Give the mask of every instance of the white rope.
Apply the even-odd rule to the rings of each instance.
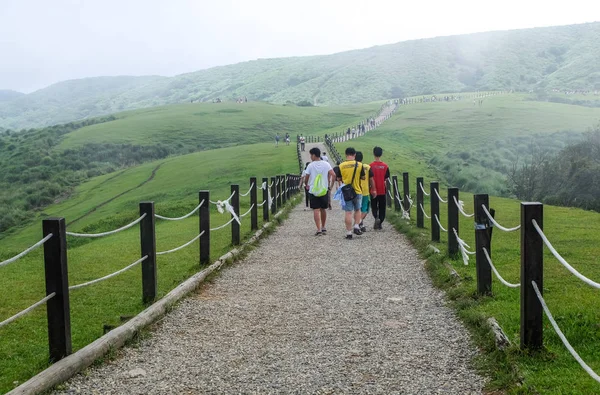
[[[229,202],[231,198],[235,195],[235,190],[226,200],[222,201],[218,200],[219,201],[210,201],[209,199],[209,202],[213,204],[218,206],[222,205],[226,202]]]
[[[252,183],[248,191],[244,194],[240,194],[240,196],[244,197],[248,195],[252,191],[252,187],[253,188],[255,184],[253,183]]]
[[[551,252],[563,266],[568,269],[571,273],[584,282],[593,287],[600,289],[600,284],[586,277],[580,273],[567,262],[556,250],[549,241],[534,219],[532,222],[534,227],[548,248]]]
[[[66,232],[67,235],[75,237],[83,237],[90,238],[101,237],[117,233],[132,227],[141,221],[145,218],[147,214],[145,213],[137,219],[131,223],[115,230],[101,233],[93,234],[85,234],[69,232]]]
[[[419,185],[422,191],[425,196],[430,196],[430,194],[425,191],[422,183],[419,183]]]
[[[431,219],[431,217],[427,215],[424,209],[422,204],[420,204],[420,207],[424,215],[427,219]]]
[[[440,222],[438,218],[437,214],[434,214],[435,219],[438,225],[443,232],[447,232],[448,231],[444,228],[443,227]]]
[[[453,231],[456,237],[463,260],[464,265],[468,265],[470,259],[469,255],[472,255],[476,252],[472,252],[466,249],[471,247],[458,236],[458,233],[455,228],[452,228]]]
[[[585,371],[595,380],[600,383],[600,376],[596,373],[583,361],[579,355],[573,348],[568,341],[563,333],[558,326],[547,306],[541,294],[535,281],[532,281],[532,285],[539,301],[543,308],[545,313],[557,334],[567,349]]]
[[[249,209],[248,211],[241,215],[240,214],[240,218],[247,216],[251,211],[254,208],[255,204],[252,204],[252,205]]]
[[[39,306],[45,303],[56,295],[55,291],[34,304],[9,318],[1,322],[0,323],[0,328],[6,325],[7,325],[20,317],[27,314]]]
[[[0,262],[0,267],[11,263],[17,260],[26,255],[30,252],[36,249],[42,245],[53,236],[52,232],[45,237],[44,238],[22,252],[15,256],[2,262]]]
[[[161,219],[165,220],[176,221],[188,218],[189,217],[192,215],[204,204],[205,200],[202,200],[199,205],[194,208],[191,212],[181,217],[173,218],[161,216],[157,214],[155,214],[155,217]]]
[[[215,228],[211,228],[210,231],[214,231],[219,230],[227,226],[232,223],[235,219],[236,218],[233,218],[226,223],[220,226]]]
[[[190,245],[202,236],[205,232],[206,231],[202,231],[202,232],[193,238],[193,239],[179,247],[170,250],[159,252],[157,252],[156,255],[162,255],[171,253],[182,249]]]
[[[403,201],[400,197],[398,193],[399,189],[397,182],[397,180],[394,184],[396,188],[395,189],[395,194],[402,212],[402,216],[400,216],[404,219],[410,220],[410,215],[408,210],[405,210],[403,203]]]
[[[521,228],[521,225],[511,228],[507,228],[502,226],[497,222],[495,220],[491,215],[485,206],[485,205],[482,204],[483,209],[486,214],[491,222],[492,222],[494,226],[501,230],[506,232],[510,232],[515,231]]]
[[[147,259],[149,255],[147,255],[131,264],[126,267],[106,276],[81,284],[75,285],[69,287],[69,290],[72,290],[85,287],[94,284],[108,279],[118,275],[128,270]]]
[[[508,287],[512,288],[516,288],[521,286],[521,284],[519,283],[515,284],[507,282],[499,273],[493,264],[488,252],[486,248],[482,248],[482,249],[487,260],[490,266],[497,277],[500,281],[502,283]]]
[[[434,189],[434,191],[438,198],[440,202],[445,203],[447,203],[447,200],[443,200],[442,198],[439,194],[437,190],[438,189]]]
[[[267,201],[268,200],[264,200],[262,203],[258,204],[257,203],[257,207],[262,207]]]
[[[261,189],[264,190],[267,188],[267,183],[265,182],[263,182],[261,186]]]
[[[274,182],[275,181],[271,182],[268,186],[268,188],[271,188],[273,186]]]
[[[464,210],[464,202],[456,199],[456,196],[453,196],[453,199],[459,211],[463,216],[468,217],[472,217],[475,215],[473,214],[467,214]]]

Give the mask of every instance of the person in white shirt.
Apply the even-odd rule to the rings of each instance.
[[[314,221],[317,228],[315,236],[319,236],[326,233],[326,223],[327,215],[326,210],[329,206],[329,193],[335,179],[335,174],[331,166],[328,162],[321,160],[321,152],[319,148],[315,147],[309,151],[312,161],[305,170],[304,181],[309,187],[310,199],[310,206],[313,210],[314,216]]]
[[[326,152],[323,151],[321,155],[321,160],[326,161],[324,162],[329,162],[329,158],[326,156]]]

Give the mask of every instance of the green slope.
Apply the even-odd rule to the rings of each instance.
[[[375,113],[380,108],[380,103],[374,103],[341,107],[302,107],[274,105],[262,102],[240,104],[228,103],[213,104],[209,103],[173,105],[121,113],[102,119],[93,119],[77,125],[70,124],[54,126],[42,129],[0,135],[0,165],[4,170],[0,175],[0,238],[4,237],[3,232],[30,218],[34,212],[42,209],[57,199],[64,199],[73,187],[92,177],[157,159],[204,150],[236,145],[264,142],[273,142],[276,132],[283,138],[287,131],[295,140],[296,134],[322,134],[331,128],[341,128],[358,122]]]
[[[138,216],[140,201],[155,200],[157,214],[171,217],[180,216],[192,210],[198,203],[198,190],[209,189],[213,200],[225,200],[230,193],[230,184],[239,183],[241,194],[247,191],[250,176],[265,177],[297,171],[296,149],[295,145],[275,147],[271,144],[257,144],[207,151],[145,164],[125,171],[96,178],[79,187],[69,199],[46,209],[48,215],[65,217],[68,223],[77,218],[82,218],[67,228],[71,231],[97,232],[116,228],[129,222]],[[71,292],[72,333],[74,350],[80,348],[102,335],[103,324],[118,325],[120,315],[133,315],[142,310],[140,268],[135,268],[114,278],[87,288]],[[46,310],[42,308],[0,329],[0,394],[11,389],[14,381],[22,382],[47,366]],[[138,226],[118,234],[99,239],[68,239],[69,280],[72,285],[107,275],[139,259],[139,235]],[[42,250],[37,250],[24,258],[0,269],[0,322],[43,297],[44,281]],[[178,252],[157,257],[159,297],[163,295],[198,270],[198,244]],[[198,233],[198,215],[182,221],[157,221],[157,251],[172,249],[192,239]],[[41,220],[11,236],[0,241],[0,261],[40,239]],[[230,248],[231,233],[228,227],[211,235],[211,259],[215,260]],[[220,214],[211,206],[211,228],[229,221],[229,214]],[[251,234],[249,217],[242,220],[241,231],[245,239]],[[240,197],[241,212],[249,210],[249,197]],[[258,196],[262,202],[260,189]]]
[[[392,174],[399,176],[399,183],[402,188],[402,172],[409,172],[411,197],[416,197],[416,177],[423,176],[427,192],[431,181],[440,181],[440,195],[446,199],[448,186],[460,187],[460,199],[465,202],[465,211],[473,213],[473,195],[467,191],[490,194],[490,206],[496,210],[496,218],[500,224],[510,227],[520,224],[520,206],[517,200],[493,196],[502,190],[503,168],[509,167],[519,155],[525,155],[529,142],[533,141],[549,149],[557,150],[569,141],[577,140],[587,128],[596,124],[600,118],[600,109],[530,101],[526,95],[509,95],[486,98],[482,107],[466,102],[416,104],[401,108],[381,128],[355,140],[335,144],[340,153],[349,145],[364,152],[368,161],[372,160],[372,148],[377,145],[384,148],[383,160],[389,164]],[[518,349],[520,330],[520,290],[505,287],[493,278],[493,296],[489,298],[475,298],[476,285],[475,258],[471,257],[468,267],[461,260],[447,257],[447,233],[441,232],[441,243],[431,243],[430,219],[425,219],[425,229],[416,229],[416,207],[412,207],[410,228],[404,227],[429,256],[428,244],[435,244],[443,255],[435,257],[429,268],[434,274],[434,281],[447,290],[451,303],[457,308],[459,316],[470,324],[480,347],[487,355],[476,359],[476,364],[493,378],[487,387],[492,394],[497,388],[511,394],[589,394],[598,392],[598,383],[587,374],[572,357],[544,317],[544,342],[546,349],[539,353],[523,353]],[[544,248],[544,298],[570,343],[595,372],[600,372],[600,334],[598,302],[598,292],[572,275]],[[600,214],[579,209],[544,205],[544,232],[559,252],[569,263],[586,276],[596,281],[600,281]],[[508,233],[493,230],[492,257],[494,265],[508,282],[518,283],[520,274],[520,249],[519,232]],[[505,353],[498,352],[491,337],[481,337],[486,317],[495,317],[514,345]],[[460,216],[460,236],[474,249],[473,219]],[[440,204],[440,222],[447,228],[447,204]],[[459,274],[459,281],[451,277],[447,268],[448,261]],[[425,197],[425,212],[430,213],[429,197]]]
[[[175,103],[210,100],[218,97],[228,100],[246,96],[252,101],[259,100],[281,103],[306,100],[319,104],[343,104],[365,102],[411,95],[470,90],[486,90],[575,89],[600,90],[600,23],[494,32],[416,40],[322,56],[264,59],[208,69],[169,78],[149,77],[148,81],[123,81],[123,88],[113,86],[122,84],[108,77],[104,80],[93,79],[93,83],[105,81],[107,87],[91,93],[74,87],[92,83],[87,79],[58,84],[6,104],[0,104],[0,126],[18,128],[45,125],[95,115],[112,113],[121,110]],[[63,84],[69,84],[66,93]]]

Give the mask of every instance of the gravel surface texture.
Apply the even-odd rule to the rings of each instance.
[[[469,366],[477,352],[464,328],[446,305],[443,293],[433,287],[416,252],[405,238],[384,222],[382,230],[374,231],[372,217],[368,217],[368,232],[351,240],[344,239],[343,213],[336,202],[328,215],[328,235],[316,236],[311,211],[305,209],[304,202],[293,210],[288,219],[241,262],[226,268],[209,284],[184,301],[157,325],[153,334],[136,348],[124,348],[119,358],[74,377],[58,394],[251,394],[278,393],[311,394],[480,394],[486,381]]]

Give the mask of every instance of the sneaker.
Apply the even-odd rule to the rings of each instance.
[[[374,229],[381,229],[381,221],[378,217],[376,220],[375,218]]]
[[[322,233],[321,231],[317,231],[315,234],[315,236],[319,236],[323,234]]]
[[[367,229],[366,226],[362,225],[360,229],[362,233],[365,233]]]
[[[344,238],[348,239],[352,239],[353,238],[352,234],[349,234]]]
[[[326,234],[327,230],[324,228],[321,229],[322,234]]]
[[[360,229],[356,228],[353,229],[354,234],[358,235],[362,235],[362,233]]]

